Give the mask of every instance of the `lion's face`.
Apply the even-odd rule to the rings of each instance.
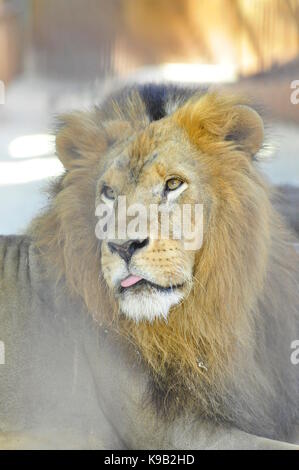
[[[184,206],[190,208],[191,237],[196,235],[195,204],[203,204],[204,192],[204,179],[201,165],[199,160],[194,159],[194,150],[188,140],[184,136],[183,131],[167,120],[162,124],[153,123],[144,131],[134,136],[125,145],[114,147],[107,159],[110,162],[97,182],[97,204],[106,205],[111,214],[107,221],[115,220],[116,233],[103,240],[101,248],[101,259],[103,275],[108,285],[119,304],[121,312],[137,321],[146,319],[151,321],[158,317],[166,318],[171,307],[184,299],[192,287],[195,252],[199,248],[186,243],[186,233],[175,231],[178,227],[176,217],[183,221]],[[119,219],[127,208],[126,227],[128,231],[136,216],[141,216],[141,211],[154,219],[151,225],[148,217],[144,233],[120,234],[117,230],[120,225]],[[121,200],[120,195],[126,203],[126,208]],[[166,230],[160,227],[166,223]]]
[[[100,291],[98,280],[102,273],[109,290],[118,303],[120,312],[135,321],[173,318],[181,308],[175,307],[169,316],[170,309],[181,302],[192,303],[191,312],[206,286],[211,272],[223,273],[222,263],[237,251],[239,256],[249,250],[247,230],[254,231],[253,209],[261,206],[252,202],[256,195],[257,177],[251,159],[260,148],[263,138],[263,124],[256,112],[246,106],[236,104],[235,100],[212,94],[196,96],[161,119],[151,122],[148,118],[142,100],[135,95],[129,96],[126,102],[118,105],[113,100],[109,110],[75,113],[62,118],[62,127],[57,137],[57,152],[67,171],[62,181],[57,200],[61,229],[56,231],[61,237],[64,233],[64,259],[68,264],[67,276],[75,290],[79,292],[93,311]],[[104,219],[97,209],[104,207],[108,210],[104,225],[109,226],[114,217],[114,232],[108,230],[103,238],[104,226],[98,231],[99,224]],[[221,296],[225,298],[228,287],[221,277],[216,289],[226,291]],[[140,213],[140,207],[145,211],[147,222],[138,228],[138,224],[144,220],[144,213]],[[184,219],[184,209],[189,206],[189,219]],[[120,198],[125,199],[125,209],[121,207]],[[247,216],[246,222],[236,227]],[[197,212],[197,206],[201,206],[202,212]]]

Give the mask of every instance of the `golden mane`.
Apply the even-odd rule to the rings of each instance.
[[[94,213],[95,203],[95,175],[99,167],[99,156],[104,153],[109,143],[107,132],[99,122],[99,112],[80,113],[71,118],[65,117],[57,138],[57,151],[60,156],[68,147],[68,156],[76,161],[71,168],[63,161],[68,170],[54,187],[49,209],[34,222],[31,230],[37,246],[49,265],[54,268],[57,280],[64,278],[70,291],[83,299],[89,311],[98,323],[108,326],[127,338],[141,354],[153,379],[152,391],[167,411],[192,407],[204,414],[229,420],[231,411],[224,408],[222,399],[237,373],[239,384],[243,383],[250,369],[250,376],[245,381],[260,384],[261,392],[267,395],[271,393],[259,370],[250,367],[254,360],[252,344],[256,341],[255,332],[260,313],[258,303],[265,292],[267,271],[272,248],[283,229],[278,217],[271,207],[269,190],[252,164],[250,157],[231,140],[225,137],[236,121],[236,99],[207,93],[200,98],[193,98],[168,117],[185,130],[187,136],[199,150],[209,173],[210,190],[216,209],[210,222],[211,229],[206,235],[203,246],[196,256],[193,289],[183,303],[172,308],[167,321],[156,320],[152,323],[137,323],[118,315],[117,307],[100,276],[100,247],[94,232],[96,221]],[[75,141],[77,150],[72,149]]]

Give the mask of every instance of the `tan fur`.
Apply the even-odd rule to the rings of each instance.
[[[251,345],[254,341],[255,325],[251,313],[257,306],[257,300],[264,295],[265,279],[273,240],[280,229],[280,223],[269,202],[269,191],[251,161],[251,156],[261,144],[261,128],[255,128],[243,148],[237,141],[225,139],[236,127],[240,114],[239,101],[214,94],[207,94],[200,98],[193,98],[171,116],[150,125],[145,117],[140,121],[140,99],[133,97],[127,107],[121,109],[114,103],[108,119],[99,113],[79,114],[67,119],[57,138],[57,150],[68,171],[54,191],[50,209],[33,223],[32,230],[38,247],[60,277],[65,277],[72,294],[81,296],[96,321],[114,328],[138,348],[157,386],[164,391],[164,406],[169,397],[176,407],[200,407],[200,412],[207,415],[223,415],[217,397],[224,393],[235,373],[236,367],[241,370],[253,361]],[[193,181],[203,188],[201,194],[208,206],[205,216],[205,233],[203,247],[192,256],[188,254],[188,263],[193,263],[191,288],[181,304],[172,308],[166,321],[142,322],[136,323],[119,314],[116,301],[100,275],[101,257],[99,243],[94,234],[96,219],[94,213],[97,190],[97,175],[104,172],[108,164],[106,154],[109,150],[111,160],[117,157],[109,147],[109,125],[111,139],[117,139],[117,149],[128,149],[129,162],[136,168],[150,152],[173,134],[174,143],[169,138],[168,153],[183,151],[180,163],[184,169],[184,151],[192,152],[195,164],[200,165],[201,173],[193,171]],[[166,168],[158,162],[146,178],[165,178]],[[214,398],[208,393],[211,388],[215,391]],[[166,241],[165,248],[171,247]],[[273,296],[280,294],[272,291]]]

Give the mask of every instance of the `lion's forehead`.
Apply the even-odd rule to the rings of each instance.
[[[164,185],[164,181],[167,174],[166,166],[160,163],[149,165],[149,168],[141,168],[137,165],[127,165],[126,168],[115,166],[108,171],[103,177],[103,181],[107,184],[110,185],[117,191],[118,195],[125,195],[134,194],[135,198],[148,199],[160,195]]]
[[[159,138],[155,138],[152,131],[148,131],[151,137],[151,145],[149,145],[147,131],[141,134],[132,142],[124,148],[120,148],[113,156],[106,171],[101,176],[101,180],[126,193],[131,189],[137,190],[141,187],[151,190],[153,195],[160,190],[160,185],[165,181],[167,177],[175,176],[190,179],[195,177],[194,170],[196,164],[192,153],[192,149],[184,142],[179,142],[170,135],[165,134],[163,140],[159,132]]]

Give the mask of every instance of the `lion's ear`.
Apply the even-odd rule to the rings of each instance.
[[[107,140],[105,136],[105,133],[101,127],[96,121],[94,113],[88,112],[73,112],[73,113],[61,116],[58,122],[56,138],[56,151],[59,158],[64,166],[67,170],[80,167],[86,164],[86,159],[88,159],[95,155],[99,156],[107,148]]]
[[[236,98],[216,93],[208,93],[198,98],[192,99],[176,111],[172,118],[178,124],[186,130],[191,141],[196,145],[200,145],[200,142],[213,142],[221,140],[234,142],[238,148],[253,158],[262,145],[264,134],[264,129],[263,122],[258,113],[248,106],[238,104]]]
[[[61,116],[58,122],[58,131],[56,135],[56,150],[58,156],[65,168],[69,170],[80,167],[86,166],[87,161],[92,161],[99,160],[101,156],[109,146],[128,137],[132,132],[131,126],[128,121],[116,120],[102,120],[100,112],[96,110],[93,112],[74,112],[70,114]]]
[[[264,139],[264,127],[262,119],[257,112],[248,106],[242,105],[236,105],[234,108],[235,117],[232,121],[231,128],[226,130],[225,140],[234,141],[239,147],[242,150],[252,157],[254,157],[261,147]]]

